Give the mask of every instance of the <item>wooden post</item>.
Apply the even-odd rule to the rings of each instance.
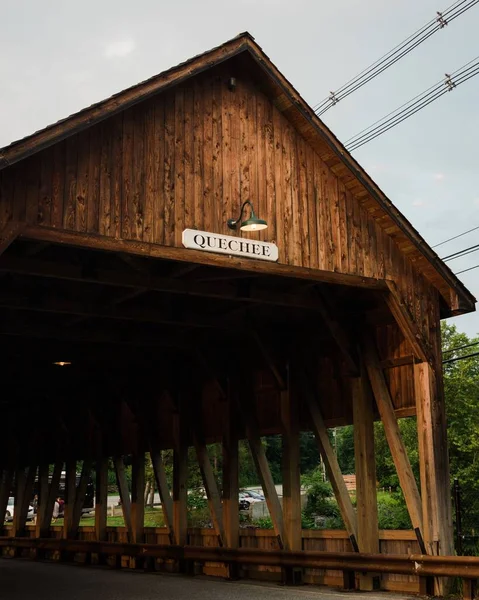
[[[34,483],[36,472],[36,467],[30,467],[27,469],[18,469],[16,473],[16,491],[14,508],[13,529],[14,536],[19,536],[24,535],[26,522],[28,511],[32,497]]]
[[[351,378],[352,403],[353,407],[354,439],[358,533],[358,544],[361,552],[372,553],[379,553],[379,535],[376,478],[376,467],[374,441],[374,423],[373,400],[369,385],[365,377]],[[370,574],[360,574],[359,579],[360,590],[372,590],[374,586],[374,577]]]
[[[301,493],[300,468],[300,450],[298,402],[291,388],[291,381],[295,379],[290,376],[288,380],[288,387],[280,393],[282,427],[283,431],[282,466],[283,498],[283,512],[285,539],[286,550],[297,551],[302,551]],[[295,585],[302,583],[303,576],[302,569],[292,568],[284,568],[283,573],[286,584]]]
[[[9,467],[3,468],[0,484],[0,529],[3,529],[4,519],[6,512],[12,488],[14,477],[14,469]]]
[[[173,515],[173,503],[167,481],[165,469],[162,458],[160,449],[153,449],[154,445],[152,444],[151,457],[155,478],[160,497],[165,524],[168,528],[170,543],[174,544]]]
[[[80,523],[82,512],[84,502],[88,484],[91,475],[92,461],[89,459],[84,459],[81,475],[78,486],[76,490],[71,521],[71,528],[68,534],[68,538],[75,538],[78,533],[78,528]]]
[[[76,460],[70,460],[66,462],[66,467],[64,509],[64,520],[62,537],[67,539],[71,533],[74,515],[74,510],[76,491]]]
[[[283,486],[283,512],[285,535],[285,546],[287,550],[296,551],[302,549],[301,502],[300,461],[299,428],[298,402],[289,389],[280,392],[282,426],[283,430],[282,474]]]
[[[310,413],[313,432],[315,435],[319,451],[322,457],[328,477],[333,489],[343,520],[354,550],[358,551],[357,538],[358,538],[357,527],[357,520],[355,512],[334,451],[329,440],[328,432],[317,401],[314,396],[305,373],[301,380],[302,385],[301,389]]]
[[[227,400],[224,403],[224,415],[222,449],[223,459],[222,480],[223,478],[223,510],[224,536],[225,545],[230,548],[239,548],[239,464],[237,423],[235,405],[232,395],[237,393],[236,390],[229,389]],[[230,579],[238,579],[238,566],[235,562],[228,566],[228,574]]]
[[[40,538],[44,529],[45,518],[48,504],[49,488],[49,464],[43,464],[39,466],[38,485],[38,499],[36,520],[35,527],[35,537]]]
[[[423,524],[424,528],[423,537],[428,553],[435,555],[454,555],[454,546],[451,502],[449,490],[449,465],[444,403],[438,393],[436,377],[432,367],[427,363],[414,364],[414,371],[419,458]],[[447,591],[447,581],[443,578],[436,578],[434,586],[436,595],[445,595]]]
[[[175,543],[184,547],[187,543],[187,486],[188,464],[188,447],[186,433],[186,416],[183,410],[183,405],[184,399],[180,396],[176,405],[176,411],[174,415],[174,441],[175,445],[173,455],[173,518],[174,522],[173,527],[175,538]],[[183,568],[184,564],[179,566]]]
[[[412,524],[422,551],[425,552],[423,537],[423,526],[421,500],[415,479],[405,447],[401,437],[390,393],[383,374],[376,348],[373,342],[368,336],[364,334],[362,345],[365,364],[378,409],[384,426],[385,434],[398,475]]]
[[[132,543],[139,543],[143,542],[144,532],[145,500],[144,501],[145,478],[145,455],[141,453],[133,455],[132,466],[132,486],[131,501]]]
[[[107,504],[108,482],[108,458],[102,457],[97,459],[96,466],[95,508],[95,525],[96,541],[104,541],[107,537],[106,533],[107,521]]]
[[[54,510],[54,505],[59,492],[59,485],[63,468],[63,462],[55,462],[54,468],[48,490],[47,503],[45,508],[45,512],[41,526],[39,537],[48,537]]]
[[[123,457],[114,457],[114,463],[115,471],[122,509],[125,525],[127,528],[129,541],[131,542],[132,534],[131,502],[126,477]]]

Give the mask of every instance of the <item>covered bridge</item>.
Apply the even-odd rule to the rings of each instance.
[[[413,527],[408,544],[423,554],[452,554],[453,544],[440,346],[440,319],[474,310],[474,298],[303,100],[247,32],[226,43],[14,143],[0,150],[0,323],[2,375],[0,457],[0,515],[4,514],[11,489],[15,488],[15,519],[2,533],[11,538],[53,538],[49,548],[75,548],[57,539],[162,543],[183,548],[196,544],[187,528],[187,449],[195,446],[214,525],[208,544],[231,550],[245,543],[238,524],[238,440],[247,438],[275,527],[270,547],[298,552],[312,547],[301,531],[299,453],[299,431],[308,430],[315,433],[347,530],[338,549],[371,553],[379,552],[373,422],[382,419]],[[358,509],[353,507],[327,434],[328,427],[354,423]],[[156,535],[144,530],[144,452],[151,452],[167,528]],[[117,537],[106,527],[107,459],[114,458],[128,537]],[[280,505],[260,439],[263,434],[283,434],[283,501]],[[417,415],[421,478],[418,488],[399,432],[397,417]],[[79,526],[88,470],[96,470],[96,527],[86,535]],[[65,522],[61,530],[49,527],[61,470],[66,470]],[[224,465],[221,487],[214,479],[206,445],[213,442],[223,443]],[[35,527],[25,526],[26,513],[35,480],[39,481],[40,503]],[[168,490],[161,450],[174,449],[174,489]],[[126,489],[123,456],[134,456],[131,501]],[[372,577],[361,574],[360,586],[372,587]],[[77,461],[83,461],[83,475],[76,485]]]

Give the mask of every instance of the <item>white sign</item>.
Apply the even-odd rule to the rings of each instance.
[[[279,256],[278,251],[278,247],[274,244],[252,239],[242,238],[225,235],[189,229],[184,229],[182,236],[182,240],[183,244],[186,248],[224,254],[270,261],[277,261]]]

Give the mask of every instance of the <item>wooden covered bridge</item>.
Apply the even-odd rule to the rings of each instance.
[[[2,378],[0,456],[0,513],[3,517],[12,488],[15,496],[14,524],[4,527],[1,546],[63,552],[80,551],[85,539],[94,553],[109,555],[125,553],[174,559],[183,567],[201,553],[187,527],[187,450],[195,447],[211,511],[213,529],[209,534],[209,557],[229,558],[230,576],[249,558],[239,553],[245,542],[238,523],[238,439],[248,439],[275,529],[269,543],[277,565],[301,566],[301,550],[336,549],[328,568],[355,553],[378,554],[383,536],[378,530],[373,422],[382,419],[412,523],[403,554],[453,555],[452,524],[441,362],[440,319],[474,310],[474,298],[321,121],[247,33],[0,150],[0,323]],[[335,534],[339,545],[311,546],[301,532],[299,431],[314,431],[347,531]],[[326,428],[353,423],[354,429],[358,509],[353,509]],[[156,534],[144,529],[144,452],[151,452],[167,528]],[[114,458],[127,531],[122,536],[106,527],[107,463]],[[420,486],[416,483],[399,431],[397,417],[418,415]],[[260,437],[269,434],[283,435],[283,503],[279,501]],[[96,527],[85,534],[79,524],[88,471],[96,471]],[[51,528],[53,504],[62,470],[67,471],[64,527]],[[222,442],[224,467],[221,487],[214,479],[206,444]],[[34,527],[24,523],[35,479],[39,486],[38,518]],[[168,490],[161,450],[174,449],[173,490]],[[124,456],[133,456],[131,501],[124,476]],[[374,580],[363,562],[359,585],[370,589]],[[83,461],[83,475],[76,484],[77,461]],[[318,580],[335,583],[334,572]],[[104,542],[129,542],[121,548]]]

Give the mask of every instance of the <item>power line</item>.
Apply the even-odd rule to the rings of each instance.
[[[469,271],[474,269],[479,268],[479,264],[472,267],[456,272],[455,275],[458,275]]]
[[[444,257],[440,259],[446,262],[447,261],[451,261],[479,250],[479,244],[473,246],[459,251],[445,257]]]
[[[479,229],[479,226],[477,226],[457,235],[447,239],[435,245],[434,245],[430,247],[435,248],[454,240],[459,238],[467,234],[477,230]]]
[[[445,350],[444,349],[443,354],[449,353],[467,348],[474,346],[479,345],[479,341],[475,342],[474,342],[460,346],[452,348],[452,349]]]
[[[439,30],[459,16],[474,6],[479,0],[458,0],[441,13],[437,11],[437,17],[430,21],[372,64],[335,91],[331,92],[329,96],[315,106],[314,109],[317,113],[319,117],[341,100],[360,88],[383,72],[409,53]]]
[[[475,352],[477,353],[472,353],[464,356],[443,360],[442,363],[443,364],[455,362],[462,360],[463,360],[474,357],[479,356],[479,352]]]
[[[446,74],[446,79],[432,86],[417,96],[416,96],[407,103],[402,105],[381,119],[348,140],[350,143],[346,145],[347,150],[351,152],[394,127],[446,93],[454,89],[471,78],[479,74],[479,56],[451,74]]]

